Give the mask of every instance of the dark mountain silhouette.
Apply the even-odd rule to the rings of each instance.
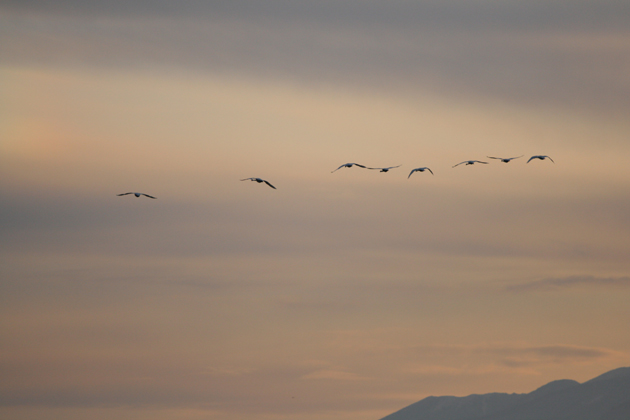
[[[495,393],[462,397],[428,397],[380,420],[630,420],[630,366],[613,370],[581,384],[572,380],[560,380],[551,382],[528,394],[517,394]]]

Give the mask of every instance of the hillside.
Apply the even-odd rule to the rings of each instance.
[[[382,420],[626,420],[630,419],[630,366],[613,370],[581,384],[572,380],[560,380],[551,382],[528,394],[516,394],[494,393],[461,397],[444,396],[426,398],[383,418]]]

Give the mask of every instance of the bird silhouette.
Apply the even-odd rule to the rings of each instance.
[[[511,160],[516,159],[521,157],[524,155],[520,155],[522,156],[508,158],[492,157],[488,156],[488,158],[493,159],[497,159],[502,161],[500,162],[509,163]]]
[[[241,181],[249,180],[254,181],[259,183],[263,183],[263,182],[269,186],[274,189],[276,189],[277,188],[267,181],[260,178],[259,178],[251,177],[253,178],[249,178],[241,179]]]
[[[553,163],[555,163],[552,158],[546,155],[533,155],[527,162],[528,164],[531,160],[536,159],[544,160],[545,158],[549,159]]]
[[[467,160],[469,161],[464,161],[453,166],[453,168],[462,164],[471,165],[472,165],[475,163],[487,164],[487,162],[480,161],[476,160]]]
[[[397,168],[403,165],[398,165],[396,166],[380,168],[376,168],[368,167],[367,169],[375,170],[379,170],[379,172],[387,172],[392,169]]]
[[[366,168],[366,166],[355,163],[347,163],[342,165],[333,171],[330,172],[333,173],[340,169],[345,167],[350,168],[353,166],[357,166],[362,168]]]
[[[408,176],[408,178],[415,172],[424,172],[426,170],[433,174],[433,173],[430,168],[426,167],[419,167],[421,168],[416,168],[411,171]]]
[[[126,192],[128,193],[117,194],[117,196],[122,196],[132,194],[137,198],[143,195],[149,198],[155,199],[157,198],[147,194],[136,192]]]

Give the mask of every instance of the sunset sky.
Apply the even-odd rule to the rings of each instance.
[[[5,0],[0,3],[0,418],[8,420],[45,419],[82,420],[376,420],[426,396],[498,392],[529,392],[557,378],[584,381],[630,362],[630,13],[625,0],[325,0],[319,1]],[[330,172],[348,161],[376,167],[403,165],[386,173],[354,167]],[[144,192],[158,199],[115,196],[130,191]],[[239,179],[263,177],[278,189]],[[489,164],[451,166],[469,159],[486,160]],[[410,170],[425,165],[435,173],[419,172],[407,178]],[[504,164],[486,156],[521,157]],[[526,161],[539,153],[555,160]]]

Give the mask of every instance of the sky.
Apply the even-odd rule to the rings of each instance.
[[[471,0],[177,1],[0,1],[0,416],[4,419],[239,420],[375,420],[428,396],[497,392],[527,392],[556,379],[586,380],[630,362],[630,164],[630,12],[623,0]],[[372,167],[402,166],[385,173],[356,167],[330,172],[349,161]],[[157,200],[115,195],[131,191],[153,194]],[[278,189],[240,179],[262,177]],[[452,166],[472,158],[489,164]],[[487,158],[522,156],[508,164]],[[549,155],[551,160],[528,160],[532,155]],[[426,165],[430,172],[408,173]]]

